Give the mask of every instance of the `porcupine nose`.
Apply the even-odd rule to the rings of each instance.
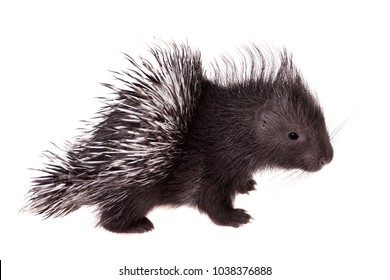
[[[333,149],[331,145],[328,145],[330,146],[326,148],[326,153],[320,158],[320,162],[319,162],[321,167],[325,166],[324,165],[328,164],[332,161],[334,154],[334,153]]]

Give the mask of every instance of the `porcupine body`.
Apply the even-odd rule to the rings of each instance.
[[[268,61],[263,51],[255,46],[245,48],[244,66],[241,70],[233,60],[225,58],[224,70],[214,65],[214,78],[207,77],[202,65],[200,53],[186,45],[171,44],[150,48],[155,61],[149,61],[141,58],[138,62],[129,56],[126,57],[132,65],[132,70],[117,73],[117,77],[123,84],[122,88],[108,85],[114,92],[114,98],[108,101],[99,113],[101,121],[90,129],[89,133],[80,138],[68,148],[64,157],[49,152],[50,163],[42,170],[44,174],[34,179],[27,208],[34,213],[41,214],[47,217],[65,215],[84,205],[94,205],[99,215],[99,224],[109,231],[125,233],[150,231],[154,225],[146,216],[151,209],[160,205],[190,205],[207,214],[215,224],[237,227],[248,222],[251,216],[241,209],[235,209],[233,205],[235,194],[253,191],[255,183],[251,176],[256,171],[268,168],[299,169],[310,172],[319,170],[332,160],[333,152],[322,111],[317,101],[310,92],[286,51],[271,55]]]

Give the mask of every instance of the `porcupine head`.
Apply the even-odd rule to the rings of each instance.
[[[333,152],[322,109],[296,69],[286,51],[273,55],[266,59],[263,51],[255,46],[246,48],[245,68],[240,72],[236,63],[228,58],[224,59],[224,68],[214,64],[214,77],[210,78],[205,75],[199,52],[187,46],[174,43],[151,48],[154,64],[142,58],[139,63],[131,57],[127,57],[134,69],[117,74],[124,87],[111,87],[116,97],[101,110],[101,122],[91,127],[88,137],[82,137],[66,151],[65,158],[49,152],[50,162],[43,171],[43,175],[34,179],[27,208],[32,212],[48,217],[65,215],[84,205],[93,205],[99,214],[99,224],[109,231],[121,233],[145,232],[155,228],[146,216],[150,210],[159,205],[190,205],[205,213],[218,225],[237,227],[249,222],[251,217],[245,210],[233,208],[235,194],[246,193],[254,189],[253,173],[266,168],[299,169],[309,172],[317,171],[333,159]]]

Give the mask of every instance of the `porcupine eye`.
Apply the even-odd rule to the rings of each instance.
[[[292,133],[288,133],[290,134],[288,135],[289,139],[293,140],[297,140],[299,137],[300,136],[296,133],[294,132],[290,132]]]

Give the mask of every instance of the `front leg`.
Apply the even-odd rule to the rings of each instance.
[[[248,223],[252,218],[244,209],[229,207],[228,207],[216,212],[208,212],[208,214],[211,219],[215,224],[223,226],[229,226],[234,227],[236,228]]]
[[[233,201],[235,194],[233,186],[226,184],[221,185],[209,183],[203,186],[203,192],[200,196],[197,202],[197,205],[200,211],[207,213],[211,219],[214,223],[223,226],[227,226],[238,227],[249,222],[252,218],[245,210],[241,209],[237,209],[233,207]]]
[[[238,189],[238,193],[245,194],[249,194],[250,191],[252,191],[256,190],[255,185],[256,185],[256,181],[254,179],[250,178],[245,184],[241,185]]]

